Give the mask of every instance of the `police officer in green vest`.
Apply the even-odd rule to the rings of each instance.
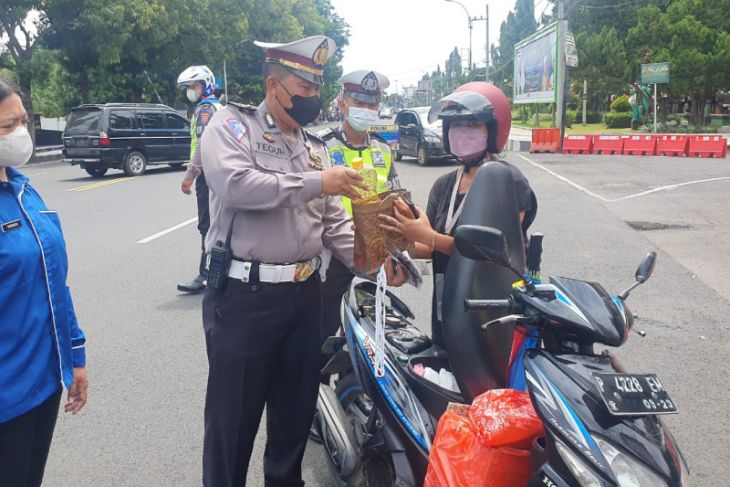
[[[351,161],[357,157],[362,157],[364,167],[371,167],[376,170],[378,177],[378,192],[400,188],[390,147],[377,133],[369,132],[370,127],[378,121],[378,109],[382,92],[390,85],[387,76],[375,71],[365,70],[358,70],[343,76],[336,82],[343,87],[339,108],[345,119],[336,129],[328,129],[318,134],[327,144],[331,166],[351,166]],[[324,315],[322,342],[328,337],[334,335],[340,325],[340,300],[354,276],[349,269],[335,258],[331,258],[326,273],[326,278],[323,289]],[[342,197],[343,204],[348,212],[352,214],[350,198]],[[323,261],[327,261],[327,256],[323,256]]]

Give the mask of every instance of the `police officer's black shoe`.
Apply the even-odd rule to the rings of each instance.
[[[205,279],[202,275],[198,275],[197,277],[190,281],[182,283],[177,283],[177,289],[182,292],[190,293],[191,294],[195,294],[203,292],[206,288]]]

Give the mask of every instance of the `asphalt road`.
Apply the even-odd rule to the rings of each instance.
[[[197,269],[199,238],[193,222],[165,234],[158,233],[195,218],[195,198],[182,195],[179,188],[183,173],[166,168],[153,169],[140,178],[124,178],[118,171],[93,180],[77,167],[50,165],[24,169],[51,207],[60,212],[69,250],[71,287],[79,320],[88,335],[88,357],[91,382],[89,403],[79,417],[60,416],[43,485],[54,487],[119,486],[200,486],[203,399],[207,372],[200,312],[201,297],[178,294],[175,283],[192,277]],[[539,195],[540,209],[532,230],[545,232],[543,273],[600,281],[609,291],[618,292],[632,283],[635,267],[648,250],[658,249],[659,258],[654,277],[630,296],[630,305],[647,337],[632,336],[627,345],[616,352],[629,372],[657,372],[682,413],[667,418],[689,462],[695,486],[724,486],[730,458],[730,420],[725,413],[727,405],[729,316],[730,224],[727,195],[730,191],[729,160],[508,154],[507,159],[522,169]],[[412,159],[397,164],[403,185],[413,190],[416,200],[424,205],[432,182],[454,166],[419,167]],[[309,486],[335,485],[321,447],[310,443],[304,461],[304,476]],[[426,327],[431,287],[401,291]],[[260,435],[250,468],[249,486],[261,486],[264,436]]]

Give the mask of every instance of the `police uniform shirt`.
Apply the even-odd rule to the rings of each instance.
[[[326,148],[321,141],[308,134],[305,143],[303,131],[299,131],[297,139],[290,148],[264,102],[257,108],[244,108],[230,104],[215,113],[204,133],[201,147],[202,163],[210,190],[211,227],[205,240],[208,252],[219,241],[224,242],[233,216],[237,212],[231,245],[235,258],[246,260],[255,260],[265,263],[282,264],[306,261],[319,255],[323,246],[332,250],[337,258],[350,268],[354,267],[353,252],[354,237],[348,215],[337,197],[327,197],[322,194],[322,163],[328,159]]]
[[[190,161],[187,168],[185,179],[195,179],[202,171],[202,167],[200,151],[200,141],[205,128],[216,111],[218,106],[218,100],[212,96],[207,99],[203,100],[196,106],[192,120],[193,124],[191,128],[191,133],[192,137]]]

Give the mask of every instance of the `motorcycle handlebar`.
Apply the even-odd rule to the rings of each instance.
[[[509,299],[465,299],[464,306],[466,311],[475,311],[492,310],[496,309],[501,310],[508,310],[511,306],[513,302]]]

